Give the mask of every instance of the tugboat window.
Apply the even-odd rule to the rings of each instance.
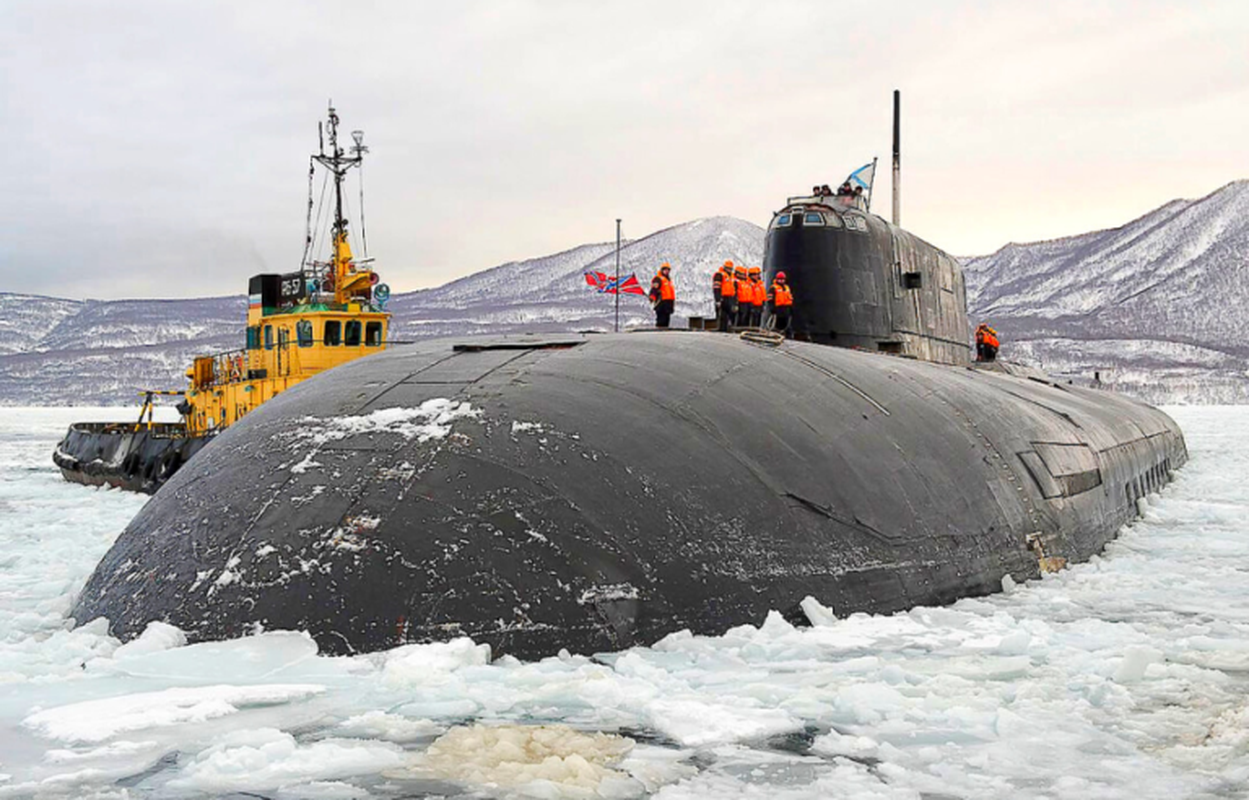
[[[297,324],[297,338],[299,347],[310,347],[313,342],[313,332],[312,323],[307,320],[300,320]]]
[[[323,342],[325,346],[337,346],[341,344],[341,322],[335,320],[325,322]]]
[[[274,348],[274,337],[272,325],[266,325],[264,328],[264,333],[265,349],[270,350]]]
[[[359,346],[361,342],[361,323],[356,320],[347,321],[344,342],[345,346]]]
[[[247,340],[247,350],[257,350],[261,348],[260,333],[260,328],[256,326],[246,328]]]
[[[382,342],[382,324],[379,322],[367,322],[365,329],[365,345],[375,347],[380,346]]]
[[[778,216],[774,227],[784,227],[791,226],[792,222],[792,216],[789,214],[783,214]]]
[[[823,215],[817,212],[807,212],[804,216],[804,225],[809,226],[821,226],[825,224]]]

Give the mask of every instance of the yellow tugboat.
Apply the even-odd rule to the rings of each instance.
[[[356,259],[351,250],[343,207],[343,185],[348,171],[361,165],[366,149],[361,131],[354,131],[350,156],[338,142],[338,116],[331,105],[319,155],[311,156],[308,242],[300,272],[256,275],[250,279],[245,348],[196,358],[187,375],[190,384],[185,391],[147,391],[137,422],[105,423],[75,423],[52,455],[67,480],[152,493],[215,435],[263,403],[297,383],[336,366],[383,349],[387,342],[390,315],[383,310],[390,291],[370,267],[371,259]],[[322,165],[334,182],[334,200],[330,258],[326,261],[309,261],[313,243],[311,186],[316,164]],[[158,395],[181,395],[179,423],[154,423],[153,404]]]

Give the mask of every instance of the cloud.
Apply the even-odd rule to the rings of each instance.
[[[1061,2],[1040,6],[1002,3],[632,2],[364,3],[82,3],[17,1],[0,5],[0,86],[6,138],[0,159],[6,179],[0,207],[10,230],[0,248],[0,283],[5,289],[76,297],[167,296],[239,293],[252,272],[296,269],[303,249],[308,161],[327,100],[333,97],[347,130],[362,128],[372,151],[364,170],[370,251],[387,281],[399,291],[438,283],[503,262],[613,237],[616,216],[634,236],[696,217],[727,213],[763,224],[785,197],[817,181],[832,183],[874,155],[888,158],[890,90],[904,89],[904,224],[952,253],[986,252],[1007,241],[1063,235],[1119,222],[1175,196],[1202,194],[1238,176],[1249,150],[1246,77],[1239,63],[1249,15],[1239,3]]]

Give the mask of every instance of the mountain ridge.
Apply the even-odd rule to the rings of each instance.
[[[1086,378],[1098,370],[1118,388],[1148,400],[1249,402],[1248,291],[1237,276],[1249,256],[1249,181],[1237,179],[1199,199],[1174,199],[1119,226],[1032,243],[1009,243],[988,255],[963,259],[971,318],[989,318],[1004,337],[1004,356],[1059,374]],[[194,354],[241,347],[247,303],[244,294],[189,299],[77,300],[0,291],[0,404],[107,404],[129,401],[136,387],[178,387]],[[581,277],[586,270],[615,271],[615,242],[590,242],[543,256],[512,261],[433,287],[392,295],[392,339],[530,331],[610,330],[615,327],[615,297],[594,292]],[[677,317],[711,316],[710,278],[723,259],[761,265],[764,230],[751,222],[714,215],[679,223],[621,243],[621,275],[635,273],[645,286],[660,262],[671,261],[678,290]],[[620,297],[620,327],[651,323],[651,311],[644,297]]]
[[[1211,393],[1206,399],[1249,402],[1244,358],[1249,355],[1246,304],[1249,292],[1239,275],[1249,257],[1249,180],[1236,180],[1196,200],[1175,200],[1116,228],[1023,245],[1009,244],[992,254],[966,260],[970,314],[991,319],[1008,333],[1015,353],[1051,371],[1087,372],[1099,365],[1117,369],[1120,384],[1151,400],[1195,400],[1192,387],[1203,368]],[[1141,348],[1141,341],[1196,347],[1202,352],[1179,357],[1174,347]]]

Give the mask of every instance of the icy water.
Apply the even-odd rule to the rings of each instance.
[[[99,620],[75,629],[64,616],[94,565],[146,498],[65,483],[52,466],[49,452],[69,421],[90,416],[81,409],[2,409],[0,415],[0,797],[212,797],[333,798],[377,797],[704,798],[1249,798],[1249,408],[1171,408],[1185,432],[1193,460],[1099,559],[993,597],[884,617],[831,618],[818,603],[807,602],[814,627],[795,629],[776,616],[713,639],[676,634],[650,647],[590,658],[567,655],[534,663],[490,659],[486,648],[469,642],[404,647],[363,657],[322,657],[299,632],[266,632],[243,640],[187,646],[178,630],[155,624],[139,639],[122,647]]]

